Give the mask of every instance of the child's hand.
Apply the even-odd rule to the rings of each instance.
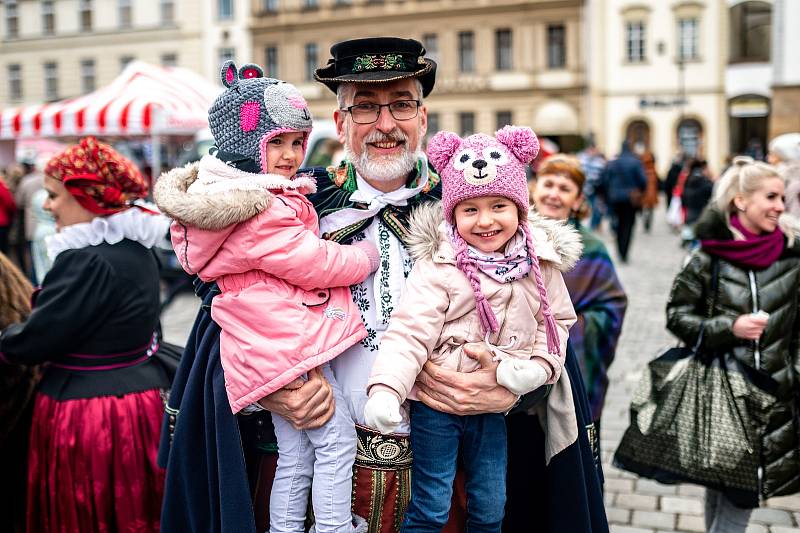
[[[537,362],[533,360],[523,360],[511,358],[506,358],[501,361],[497,368],[497,383],[506,388],[513,393],[521,396],[533,391],[543,385],[548,380],[548,375],[545,369]]]
[[[387,391],[379,390],[371,395],[366,404],[364,410],[364,416],[366,425],[377,429],[384,434],[392,433],[401,422],[400,405],[398,398],[393,394]]]

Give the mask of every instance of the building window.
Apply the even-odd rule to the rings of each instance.
[[[422,34],[422,44],[426,51],[426,57],[438,62],[439,53],[438,40],[438,35],[434,33]]]
[[[85,59],[81,61],[80,66],[81,92],[85,94],[93,92],[96,88],[96,84],[95,61],[92,59]]]
[[[471,135],[475,132],[475,118],[474,113],[470,112],[460,112],[459,115],[459,122],[460,136],[465,137]]]
[[[678,58],[682,61],[698,59],[698,18],[683,18],[678,20]]]
[[[55,31],[55,23],[54,0],[43,0],[41,4],[42,24],[42,31],[43,35],[54,35]]]
[[[336,6],[348,6],[352,4],[352,0],[336,0],[335,3]]]
[[[316,43],[307,43],[305,46],[305,66],[304,79],[307,81],[313,81],[313,75],[318,63],[318,49]]]
[[[644,21],[632,21],[626,23],[626,58],[629,63],[645,62],[646,58],[646,27]]]
[[[22,85],[21,64],[10,64],[7,69],[8,78],[9,98],[12,101],[19,101],[23,99]]]
[[[303,0],[303,7],[306,9],[316,9],[320,6],[318,0]]]
[[[459,65],[460,72],[474,72],[474,33],[470,31],[458,32]]]
[[[262,0],[262,7],[264,12],[271,13],[276,13],[279,8],[279,4],[278,0]]]
[[[771,50],[771,30],[772,8],[767,2],[749,1],[738,4],[730,9],[730,59],[734,62],[770,62]]]
[[[132,11],[131,0],[118,0],[118,19],[120,28],[130,28],[132,24]]]
[[[125,56],[121,56],[119,60],[120,67],[120,71],[124,71],[127,66],[133,61],[135,60],[135,56],[126,55]]]
[[[92,28],[92,0],[80,0],[79,5],[79,9],[80,29],[83,31],[90,31]]]
[[[231,47],[221,47],[218,52],[219,63],[220,65],[226,61],[230,60],[235,62],[235,48]]]
[[[18,17],[18,7],[17,0],[7,0],[5,12],[6,16],[6,38],[14,38],[18,37],[19,28]]]
[[[500,29],[495,31],[495,65],[497,71],[512,70],[512,31],[509,29]]]
[[[566,51],[565,26],[562,24],[552,24],[547,26],[547,64],[549,69],[559,69],[566,67]]]
[[[277,46],[272,45],[265,48],[265,75],[274,78],[278,78],[279,67],[278,60],[278,50]]]
[[[167,67],[176,67],[178,64],[177,53],[166,53],[161,55],[160,62],[162,66]]]
[[[174,4],[174,0],[161,0],[160,5],[160,15],[161,25],[173,25],[175,17]]]
[[[44,78],[45,100],[48,101],[53,101],[58,100],[58,73],[57,64],[54,62],[44,63]]]
[[[513,121],[513,116],[512,111],[498,111],[495,116],[496,120],[496,129],[498,130],[508,125],[511,125]]]
[[[440,130],[440,114],[433,112],[434,113],[429,112],[427,115],[427,129],[425,137],[426,142],[434,135]]]
[[[227,20],[233,18],[233,0],[218,0],[218,18],[221,20]]]

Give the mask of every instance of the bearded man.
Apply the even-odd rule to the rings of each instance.
[[[309,197],[318,211],[322,236],[345,244],[368,239],[378,248],[381,258],[379,270],[362,283],[351,287],[353,299],[360,311],[369,336],[330,362],[357,428],[358,448],[353,478],[353,514],[365,519],[370,533],[398,532],[409,497],[411,459],[407,417],[393,435],[383,435],[364,426],[363,409],[367,399],[366,384],[382,335],[401,296],[412,262],[406,248],[409,214],[420,205],[440,199],[439,181],[420,149],[427,127],[427,110],[423,102],[435,85],[436,64],[426,57],[421,43],[411,39],[383,37],[345,41],[334,45],[328,65],[316,71],[315,78],[336,93],[338,106],[334,114],[339,138],[345,149],[345,161],[335,168],[313,170],[319,190]],[[262,531],[267,527],[269,492],[277,454],[269,413],[234,417],[228,408],[219,358],[219,327],[209,318],[215,287],[197,282],[197,293],[204,300],[179,370],[167,408],[165,436],[175,429],[171,448],[165,439],[160,456],[168,465],[162,526],[163,531]],[[571,378],[580,438],[545,466],[544,438],[535,418],[524,413],[542,396],[535,391],[522,400],[497,384],[490,352],[478,349],[473,355],[483,368],[468,375],[426,365],[419,378],[420,400],[436,410],[462,415],[515,410],[520,413],[509,417],[510,438],[526,449],[542,449],[537,460],[526,460],[527,474],[540,477],[539,493],[516,491],[516,512],[509,508],[507,531],[519,531],[517,523],[528,522],[531,507],[544,509],[533,520],[544,521],[543,531],[607,531],[598,474],[585,428],[588,415],[579,374]],[[301,388],[279,390],[257,402],[260,407],[285,417],[298,429],[318,428],[331,417],[335,406],[331,387],[319,371],[312,371]],[[463,530],[463,494],[457,490],[451,531]],[[567,353],[567,372],[575,373],[574,354]],[[515,437],[512,427],[521,427],[522,437]]]

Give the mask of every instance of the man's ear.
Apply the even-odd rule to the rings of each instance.
[[[342,112],[339,108],[334,111],[334,118],[336,125],[336,130],[338,139],[340,143],[344,146],[346,142],[346,136],[345,125],[346,113]]]
[[[427,132],[427,108],[423,104],[420,108],[420,141],[424,138]]]

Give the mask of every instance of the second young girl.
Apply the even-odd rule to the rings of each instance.
[[[412,227],[412,253],[416,260],[400,305],[394,311],[368,384],[369,399],[365,407],[365,421],[383,432],[391,432],[401,421],[400,405],[408,398],[416,399],[414,382],[427,360],[446,368],[468,373],[478,369],[479,364],[464,353],[464,344],[485,342],[499,362],[496,373],[498,383],[520,396],[547,384],[555,384],[562,375],[568,332],[576,317],[560,271],[571,267],[580,255],[580,242],[575,232],[549,220],[550,233],[530,224],[525,168],[538,153],[538,140],[530,129],[510,126],[496,132],[496,139],[480,133],[463,139],[450,132],[440,132],[429,141],[428,157],[442,178],[444,222],[431,216],[426,225],[419,215]],[[404,517],[403,532],[440,530],[447,521],[459,453],[467,476],[468,531],[500,531],[504,513],[506,482],[506,428],[503,414],[457,416],[433,410],[418,400],[410,402],[411,443],[413,454],[411,501]],[[576,439],[577,431],[571,397],[560,406],[569,414],[562,419],[552,415],[547,419],[549,453],[555,453]]]

